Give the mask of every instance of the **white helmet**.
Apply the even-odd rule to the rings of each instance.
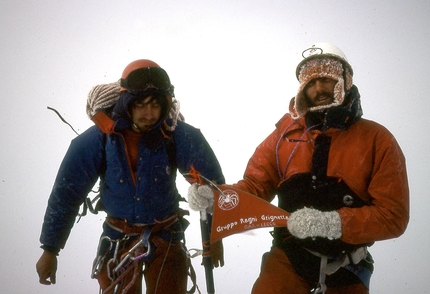
[[[353,76],[353,71],[351,66],[348,61],[345,54],[336,46],[330,43],[324,42],[314,43],[310,48],[305,49],[302,53],[303,59],[298,65],[296,69],[296,77],[298,78],[300,73],[300,69],[303,64],[312,59],[317,58],[321,58],[328,57],[335,58],[342,62],[348,69]]]

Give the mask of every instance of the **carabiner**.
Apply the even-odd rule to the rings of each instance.
[[[325,284],[325,283],[320,284],[319,282],[316,288],[312,290],[313,292],[313,294],[324,294],[327,289],[326,285]]]
[[[187,252],[187,254],[189,258],[193,258],[199,256],[199,255],[203,255],[203,250],[201,249],[192,248],[191,250],[190,248]],[[192,250],[196,252],[193,254],[191,254],[191,252]]]

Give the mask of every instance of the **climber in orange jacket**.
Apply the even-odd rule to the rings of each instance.
[[[368,293],[370,278],[373,271],[373,260],[367,248],[376,241],[399,237],[405,230],[409,219],[409,190],[404,156],[393,135],[382,125],[363,118],[358,89],[353,83],[353,71],[343,52],[334,45],[327,43],[318,43],[303,51],[303,59],[297,67],[296,74],[300,84],[297,94],[291,101],[289,113],[285,114],[276,125],[276,129],[258,146],[249,161],[242,180],[232,187],[251,193],[270,202],[278,195],[278,206],[290,213],[287,226],[275,228],[273,234],[273,247],[263,257],[260,274],[253,287],[252,294],[296,293]],[[200,197],[197,192],[188,197]]]

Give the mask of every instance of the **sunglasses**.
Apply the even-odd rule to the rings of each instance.
[[[137,69],[129,73],[129,75],[124,79],[120,78],[120,85],[124,88],[133,93],[146,90],[151,87],[164,91],[168,91],[171,87],[170,80],[165,70],[162,69],[162,68],[150,67],[143,68]]]

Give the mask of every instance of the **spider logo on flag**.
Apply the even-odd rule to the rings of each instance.
[[[225,210],[230,210],[234,208],[238,205],[239,201],[239,196],[235,191],[231,190],[224,190],[223,192],[225,196],[226,197],[220,196],[218,200],[218,205],[220,209]]]

